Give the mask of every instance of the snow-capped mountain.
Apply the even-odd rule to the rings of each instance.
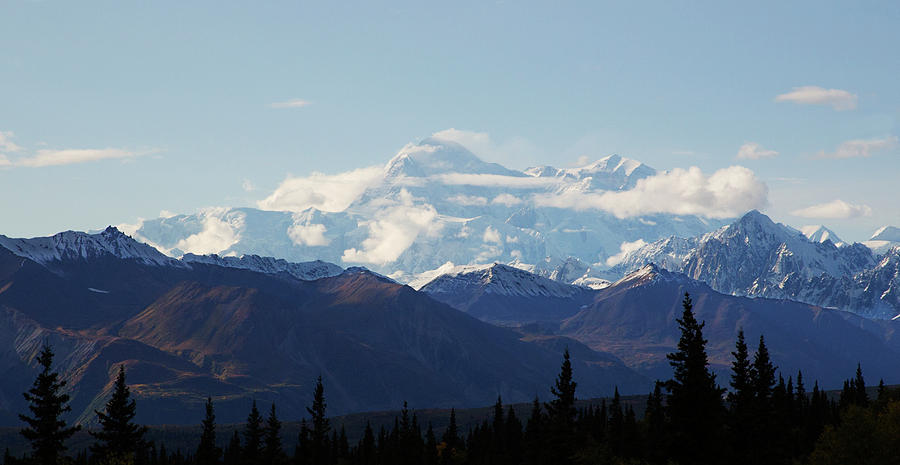
[[[823,225],[812,225],[801,227],[800,230],[811,242],[825,242],[826,240],[830,241],[839,247],[846,245],[844,241],[839,238],[835,233]]]
[[[558,321],[577,312],[580,307],[588,301],[594,291],[586,287],[571,285],[552,280],[512,266],[495,263],[491,265],[447,267],[443,273],[422,286],[419,290],[437,300],[445,303],[485,321],[507,325],[518,325],[536,322]]]
[[[659,213],[621,218],[601,209],[586,212],[578,205],[547,200],[628,190],[659,172],[637,161],[612,155],[581,167],[561,169],[547,166],[519,171],[483,161],[462,146],[445,140],[431,138],[405,147],[382,167],[365,169],[330,178],[320,174],[288,183],[259,204],[260,208],[211,208],[198,213],[144,221],[128,233],[176,258],[187,253],[201,254],[270,256],[292,261],[324,260],[344,267],[360,265],[408,283],[421,273],[434,270],[449,262],[459,265],[494,263],[512,263],[550,275],[558,268],[557,279],[568,281],[582,277],[587,268],[606,268],[605,259],[620,252],[621,244],[638,240],[651,241],[667,236],[692,237],[718,228],[725,222],[693,215]]]
[[[241,257],[221,257],[215,254],[205,255],[186,254],[180,259],[186,263],[199,263],[254,271],[269,274],[287,273],[300,280],[310,281],[328,277],[336,276],[344,272],[342,268],[334,264],[318,260],[310,262],[296,263],[270,257],[261,257],[257,255],[245,255]]]
[[[214,254],[204,255],[186,254],[179,259],[165,255],[152,246],[142,243],[123,233],[112,225],[101,232],[93,233],[74,231],[66,231],[47,237],[23,238],[10,238],[0,234],[0,246],[17,256],[28,259],[56,272],[63,268],[88,260],[111,258],[136,262],[142,265],[190,269],[192,264],[202,264],[247,270],[267,274],[286,273],[300,280],[310,281],[341,274],[345,270],[334,264],[319,260],[307,262],[289,262],[285,260],[254,255],[220,257]],[[108,291],[93,288],[94,292],[104,293]]]
[[[567,298],[577,294],[578,290],[576,287],[536,275],[530,272],[499,263],[488,265],[459,266],[447,271],[418,289],[429,294],[455,294],[461,292],[464,287],[475,286],[481,288],[484,293],[509,296],[534,297],[538,296],[547,297],[562,297]]]
[[[153,247],[136,241],[121,232],[116,228],[112,226],[97,234],[73,231],[65,231],[49,237],[23,238],[10,238],[0,234],[0,247],[4,247],[16,255],[44,265],[67,260],[82,260],[107,256],[123,259],[134,260],[146,265],[169,266],[184,266],[181,262],[163,254]]]
[[[685,273],[689,277],[708,284],[717,291],[732,295],[786,299],[849,311],[868,317],[891,318],[900,313],[900,305],[890,299],[892,257],[886,256],[879,264],[870,249],[861,244],[837,246],[832,240],[815,241],[793,228],[772,222],[768,217],[756,211],[751,211],[734,223],[713,232],[691,239],[669,238],[651,243],[626,255],[623,261],[607,273],[615,277],[649,263],[655,263],[669,270]]]
[[[872,249],[875,254],[879,255],[887,252],[894,247],[900,245],[900,228],[892,226],[884,226],[875,231],[875,232],[869,240],[862,243]]]

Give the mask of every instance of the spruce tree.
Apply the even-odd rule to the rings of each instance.
[[[244,443],[243,450],[244,462],[250,465],[257,464],[261,456],[262,450],[263,433],[262,422],[262,418],[257,407],[255,399],[252,403],[251,411],[248,416],[244,433]]]
[[[854,403],[862,407],[867,407],[869,402],[868,395],[866,391],[865,382],[862,372],[861,368],[861,364],[858,363],[854,381],[855,389]]]
[[[667,446],[666,437],[666,420],[661,387],[661,383],[657,381],[654,386],[654,390],[648,397],[644,420],[647,439],[646,457],[650,463],[655,464],[664,463],[665,461]]]
[[[459,432],[456,419],[455,409],[451,408],[449,423],[442,437],[442,440],[446,445],[445,451],[451,451],[460,448],[461,444],[461,440],[459,436]]]
[[[668,390],[668,413],[674,432],[671,452],[672,458],[683,464],[714,463],[721,461],[722,434],[724,423],[724,407],[722,403],[722,390],[717,386],[714,373],[710,371],[706,349],[706,341],[703,337],[702,330],[705,323],[698,322],[693,313],[693,303],[686,292],[682,304],[683,310],[682,317],[677,320],[681,333],[676,352],[666,355],[674,371],[673,378],[665,383]]]
[[[205,406],[205,417],[202,423],[202,430],[200,442],[198,446],[195,458],[198,465],[212,465],[217,464],[222,452],[216,445],[215,418],[214,409],[211,397],[208,397]]]
[[[68,404],[70,396],[62,392],[67,382],[59,379],[59,374],[51,370],[54,353],[49,345],[45,345],[37,359],[38,363],[41,367],[41,371],[35,380],[31,389],[23,395],[29,403],[29,409],[33,416],[19,415],[20,420],[26,423],[27,427],[20,430],[21,434],[31,442],[34,461],[40,465],[55,465],[66,450],[65,441],[80,429],[79,425],[68,427],[61,416],[72,409]]]
[[[563,361],[554,386],[551,387],[551,393],[556,397],[545,405],[547,412],[549,431],[549,451],[557,459],[559,464],[571,463],[574,454],[575,420],[577,412],[575,406],[575,395],[577,384],[573,379],[573,371],[568,348],[566,348],[563,355]]]
[[[125,381],[124,363],[119,368],[112,396],[106,404],[104,411],[95,411],[101,430],[90,433],[99,441],[91,447],[92,454],[96,457],[118,457],[125,459],[129,456],[136,460],[145,447],[144,436],[148,429],[133,422],[136,412],[136,401],[131,398],[129,389]]]
[[[284,455],[280,433],[281,433],[281,423],[276,414],[276,408],[273,402],[267,419],[264,434],[264,447],[263,456],[266,464],[278,464],[282,463],[284,459]]]
[[[330,455],[331,449],[329,438],[330,425],[326,415],[326,410],[327,406],[324,395],[324,387],[321,376],[318,376],[314,390],[314,396],[312,405],[306,409],[311,418],[312,428],[310,431],[310,455],[311,463],[316,464],[320,464],[325,463]]]
[[[357,462],[361,465],[376,465],[376,445],[374,433],[371,427],[371,423],[367,421],[363,437],[357,449]]]
[[[223,453],[223,461],[224,465],[240,465],[243,461],[243,453],[241,445],[240,436],[237,430],[235,430],[230,440]]]
[[[752,369],[743,329],[738,332],[733,355],[734,359],[732,363],[732,374],[730,384],[732,390],[727,397],[730,407],[730,427],[733,456],[732,460],[737,464],[749,463],[750,457],[750,450],[753,446],[751,436],[751,427],[753,419],[754,391]]]

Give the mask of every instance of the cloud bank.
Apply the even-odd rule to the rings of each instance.
[[[697,167],[686,169],[677,169],[639,180],[634,188],[626,191],[585,192],[572,190],[551,194],[539,194],[534,197],[536,205],[581,210],[603,210],[621,219],[647,214],[664,213],[680,215],[697,215],[714,218],[731,218],[752,209],[762,208],[767,204],[768,188],[751,170],[740,166],[731,166],[707,176]]]
[[[438,214],[434,207],[428,204],[415,204],[415,199],[403,188],[390,205],[385,206],[370,216],[371,220],[362,224],[369,229],[368,237],[360,243],[360,248],[350,248],[343,251],[342,260],[349,263],[361,263],[383,265],[398,259],[402,253],[408,249],[420,235],[435,237],[442,228],[442,224],[437,221]]]
[[[333,175],[328,175],[316,172],[304,177],[289,177],[270,195],[257,203],[258,207],[264,210],[287,211],[299,212],[311,207],[322,211],[333,212],[343,211],[367,189],[372,186],[376,185],[383,175],[383,169],[379,167],[368,167]]]
[[[856,108],[858,99],[857,95],[841,89],[827,89],[816,86],[803,86],[799,87],[794,87],[791,92],[784,93],[775,97],[775,102],[790,102],[798,104],[813,105],[827,105],[838,111],[851,110]]]
[[[620,246],[620,252],[610,257],[606,260],[606,264],[611,267],[621,263],[626,257],[630,253],[639,249],[647,244],[643,239],[639,239],[631,242],[625,241]]]

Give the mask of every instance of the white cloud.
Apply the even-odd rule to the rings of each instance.
[[[171,211],[169,211],[164,209],[160,211],[159,216],[161,218],[170,218],[176,216],[177,214]]]
[[[18,152],[23,149],[12,141],[13,136],[14,138],[14,133],[10,131],[0,131],[0,152],[10,153],[13,152]]]
[[[512,176],[488,174],[447,173],[433,176],[430,178],[447,185],[465,185],[487,187],[499,187],[529,189],[540,188],[559,184],[563,182],[556,178],[545,178],[526,176]]]
[[[849,219],[864,216],[871,216],[872,210],[869,206],[861,204],[857,205],[848,203],[842,200],[838,199],[831,202],[814,205],[791,212],[795,216],[806,218],[839,219]]]
[[[326,238],[324,234],[327,230],[323,224],[295,224],[288,228],[287,232],[293,243],[302,246],[326,246],[330,243],[330,239]]]
[[[345,250],[342,256],[342,261],[350,263],[365,263],[382,265],[396,260],[421,235],[434,237],[440,232],[442,225],[437,220],[438,215],[434,207],[428,204],[414,204],[414,199],[406,190],[402,189],[393,204],[386,206],[371,216],[372,220],[368,221],[369,236],[361,242],[361,249],[353,248]]]
[[[289,211],[299,212],[312,207],[322,211],[333,212],[343,211],[367,189],[376,184],[383,174],[383,167],[368,167],[334,175],[328,175],[316,172],[304,177],[289,177],[268,197],[258,202],[258,207],[264,210]]]
[[[307,106],[312,104],[311,102],[303,99],[296,98],[284,101],[271,103],[268,106],[271,108],[298,108]]]
[[[794,87],[791,92],[781,94],[775,97],[775,102],[791,102],[799,104],[828,105],[838,111],[855,109],[857,106],[858,95],[839,89],[827,89],[816,86],[803,86],[799,87]]]
[[[508,207],[515,205],[522,204],[523,200],[511,194],[505,193],[501,193],[494,198],[490,203],[496,204],[500,204],[504,205]]]
[[[450,197],[447,200],[454,203],[465,206],[483,206],[487,205],[487,201],[486,197],[476,196],[461,195]]]
[[[750,170],[739,165],[715,171],[711,176],[705,176],[699,168],[676,169],[639,180],[633,189],[625,191],[584,192],[571,190],[556,194],[539,194],[534,196],[536,205],[583,210],[596,209],[608,212],[619,218],[624,218],[656,213],[667,213],[679,215],[698,215],[715,218],[729,218],[750,210],[764,207],[767,203],[768,187]]]
[[[498,230],[495,229],[488,225],[483,235],[483,242],[488,243],[494,243],[498,244],[502,243],[502,238]]]
[[[203,218],[203,230],[179,241],[174,247],[186,253],[205,254],[221,253],[239,241],[245,224],[245,214],[238,212],[234,212],[222,207],[204,209],[198,215]]]
[[[846,141],[840,144],[834,152],[828,153],[821,151],[816,155],[816,158],[825,158],[838,159],[864,157],[868,157],[874,152],[892,148],[896,146],[899,139],[895,136],[890,136],[882,139],[856,140]]]
[[[450,128],[434,133],[431,137],[436,139],[454,142],[462,145],[481,158],[488,161],[500,163],[505,166],[525,168],[527,166],[536,164],[541,158],[541,153],[537,146],[526,139],[518,137],[499,143],[493,140],[488,133],[463,130]]]
[[[736,157],[738,159],[752,159],[754,160],[764,158],[769,158],[778,155],[777,151],[765,149],[757,143],[749,142],[741,146]]]
[[[610,257],[606,260],[606,264],[611,267],[621,263],[629,253],[639,249],[647,244],[643,239],[639,239],[632,242],[624,241],[620,246],[620,252]]]
[[[0,168],[12,166],[11,162],[7,157],[2,154],[0,154]]]
[[[151,151],[137,152],[119,149],[108,148],[106,149],[69,149],[55,150],[45,149],[39,150],[33,156],[16,159],[14,165],[29,167],[41,167],[74,164],[109,159],[130,159],[151,153]]]
[[[246,192],[252,192],[256,190],[256,186],[248,179],[245,179],[242,183],[242,189]]]

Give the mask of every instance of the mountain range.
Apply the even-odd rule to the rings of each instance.
[[[460,265],[495,262],[527,264],[548,274],[576,259],[584,269],[592,264],[605,268],[605,260],[619,252],[622,244],[639,240],[651,241],[673,235],[688,237],[715,230],[725,222],[692,214],[649,213],[644,215],[617,216],[603,209],[590,209],[577,199],[606,192],[625,193],[647,179],[663,173],[634,160],[612,155],[580,167],[563,169],[545,166],[519,171],[482,161],[463,146],[451,141],[431,138],[406,146],[383,166],[361,169],[342,176],[317,175],[284,183],[283,187],[259,203],[259,208],[210,208],[197,213],[146,220],[124,231],[175,258],[187,253],[201,254],[273,256],[296,262],[322,260],[344,266],[363,266],[404,282],[449,263]]]
[[[751,211],[733,223],[713,232],[687,239],[672,237],[653,242],[628,253],[618,265],[602,273],[605,278],[613,279],[651,262],[671,271],[682,272],[722,293],[743,296],[785,299],[848,311],[867,317],[887,319],[900,315],[900,296],[897,289],[900,284],[900,246],[895,246],[878,255],[870,248],[862,244],[837,244],[828,239],[819,241],[783,224],[778,224],[757,211]]]
[[[381,275],[359,268],[344,269],[320,262],[290,264],[275,259],[188,256],[176,261],[110,227],[96,235],[69,231],[47,238],[23,239],[0,238],[0,374],[0,421],[16,425],[15,414],[24,408],[21,395],[36,374],[35,357],[44,343],[52,344],[57,353],[56,365],[72,388],[73,413],[78,421],[92,421],[93,410],[102,406],[119,363],[125,363],[131,388],[141,406],[138,420],[148,423],[192,423],[202,416],[203,401],[208,394],[216,397],[220,421],[231,422],[244,418],[251,401],[276,402],[285,418],[300,418],[311,399],[313,382],[321,374],[328,389],[331,414],[395,408],[407,400],[413,408],[488,405],[499,395],[511,401],[526,401],[547,393],[558,370],[563,350],[569,346],[585,395],[607,395],[617,386],[626,393],[646,391],[650,380],[625,366],[617,357],[595,351],[565,336],[526,337],[512,330],[487,324]]]

